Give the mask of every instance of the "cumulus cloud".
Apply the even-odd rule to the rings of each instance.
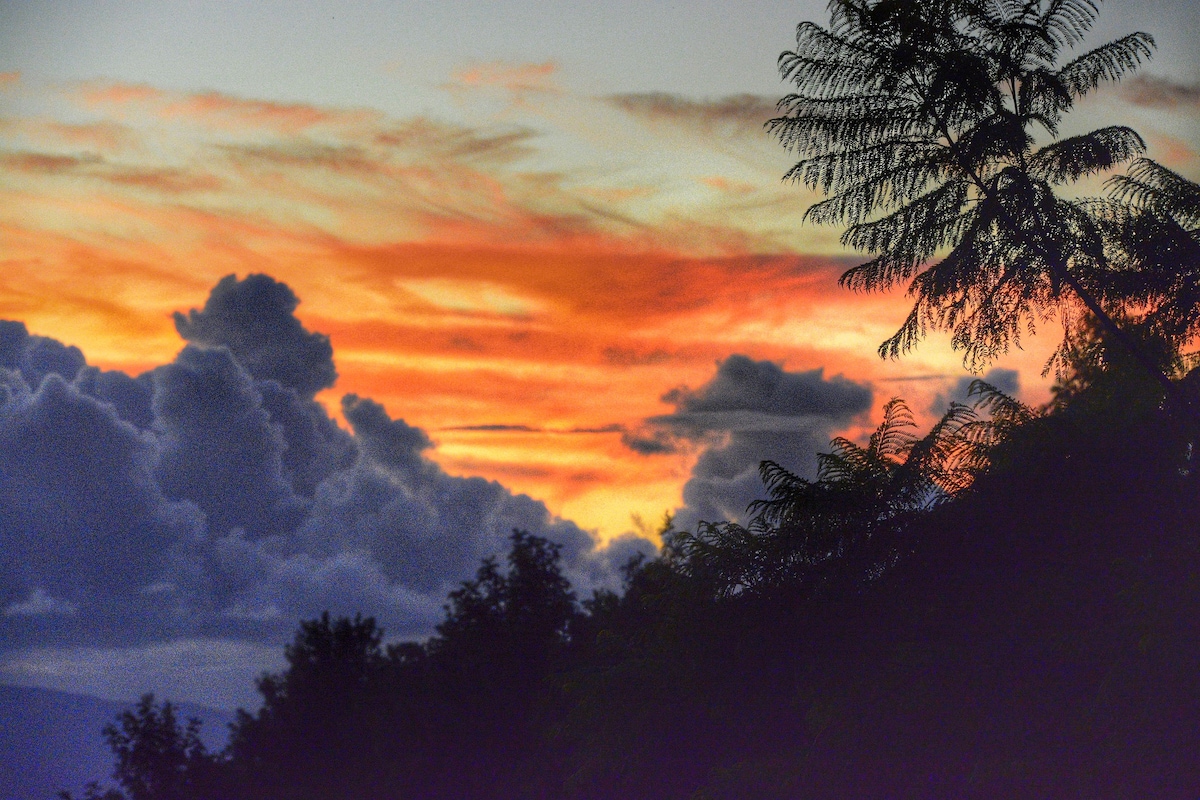
[[[266,275],[254,274],[240,281],[232,274],[223,278],[212,291],[203,309],[174,314],[175,327],[185,340],[207,347],[227,347],[250,375],[259,380],[273,380],[309,398],[322,389],[334,386],[337,376],[333,361],[333,350],[328,336],[306,330],[293,313],[300,302],[290,288]]]
[[[228,348],[206,349],[188,345],[170,365],[157,369],[154,376],[154,430],[158,444],[155,476],[163,490],[171,499],[192,501],[206,514],[210,533],[225,533],[237,526],[262,534],[285,532],[294,526],[302,510],[283,475],[282,456],[286,446],[280,427],[272,424],[269,413],[262,407],[262,393]]]
[[[692,530],[699,521],[744,520],[747,505],[764,494],[757,469],[763,460],[772,460],[800,474],[811,475],[815,470],[817,453],[826,448],[831,435],[870,408],[872,393],[869,388],[838,375],[827,379],[821,369],[793,373],[770,361],[756,361],[744,355],[731,355],[719,364],[714,378],[696,390],[684,386],[668,392],[662,399],[676,407],[673,413],[649,418],[643,430],[626,437],[626,444],[643,455],[668,452],[687,447],[701,447],[701,453],[683,490],[684,507],[675,514],[676,527]]]
[[[69,347],[49,338],[30,335],[22,322],[0,321],[0,367],[17,371],[28,384],[36,388],[47,375],[54,373],[68,380],[73,379],[85,364],[85,358],[77,347]]]
[[[151,601],[142,589],[165,580],[174,570],[175,563],[199,542],[203,524],[202,514],[193,504],[168,500],[153,477],[155,437],[120,418],[113,406],[88,396],[58,373],[49,373],[34,391],[19,372],[6,372],[3,378],[3,404],[0,408],[0,524],[0,604],[8,608],[31,602],[40,594],[79,610],[73,615],[7,615],[0,623],[0,641],[70,638],[89,640],[137,636],[175,624],[176,607],[160,598]]]
[[[347,394],[341,408],[350,430],[340,427],[311,395],[336,378],[328,338],[305,330],[293,314],[298,301],[288,286],[260,275],[221,280],[203,309],[176,317],[180,332],[190,341],[172,361],[135,378],[89,366],[78,349],[29,333],[21,323],[0,323],[0,574],[0,650],[54,646],[134,646],[197,639],[261,642],[283,639],[301,619],[324,611],[374,614],[394,636],[428,634],[439,619],[447,591],[473,574],[482,558],[503,553],[515,527],[562,544],[565,568],[581,593],[618,581],[619,566],[634,553],[654,550],[649,542],[634,536],[601,548],[592,534],[550,514],[544,504],[489,480],[450,476],[427,456],[435,445],[426,432],[395,417],[372,399]]]

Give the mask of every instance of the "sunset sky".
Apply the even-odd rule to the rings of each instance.
[[[801,19],[826,20],[822,2],[438,2],[136,2],[68,3],[26,0],[0,3],[0,319],[23,322],[31,334],[78,347],[89,364],[134,376],[172,362],[184,344],[171,314],[202,308],[222,277],[266,274],[292,289],[304,329],[329,336],[338,379],[316,397],[345,428],[344,394],[369,399],[429,438],[422,452],[450,477],[480,476],[533,499],[602,543],[654,527],[665,512],[684,508],[684,521],[739,512],[748,473],[786,444],[799,470],[833,433],[861,434],[890,397],[902,394],[924,418],[959,394],[968,374],[942,337],[933,336],[901,361],[881,361],[875,351],[909,310],[902,292],[864,297],[837,288],[837,276],[856,259],[836,243],[840,231],[800,223],[813,195],[780,179],[793,160],[761,127],[784,92],[774,64]],[[1143,134],[1153,159],[1200,180],[1200,9],[1190,2],[1106,3],[1093,43],[1141,28],[1157,37],[1159,50],[1143,77],[1100,92],[1070,116],[1071,131],[1121,122]],[[992,377],[1032,403],[1046,400],[1050,380],[1039,373],[1060,332],[1053,323],[996,364]],[[717,408],[723,390],[757,381],[828,393],[825,406]],[[56,595],[49,587],[13,587],[9,608],[52,608]],[[37,682],[33,649],[1,666],[11,680]],[[700,490],[728,491],[726,506],[695,501]],[[219,704],[229,697],[197,690],[192,697]]]

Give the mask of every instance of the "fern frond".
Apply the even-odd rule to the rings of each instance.
[[[1029,159],[1030,174],[1037,178],[1056,184],[1078,180],[1082,177],[1109,169],[1118,164],[1131,161],[1145,151],[1146,143],[1136,132],[1126,126],[1111,126],[1052,143],[1042,148]]]
[[[1156,42],[1149,33],[1136,32],[1105,44],[1079,56],[1062,67],[1058,72],[1058,78],[1074,97],[1082,97],[1105,82],[1116,82],[1152,58]]]
[[[1115,176],[1107,182],[1110,197],[1147,210],[1153,213],[1174,218],[1186,229],[1200,228],[1200,185],[1191,181],[1148,158],[1140,158],[1132,163],[1125,176]]]
[[[1038,21],[1040,29],[1046,31],[1048,38],[1060,48],[1069,48],[1082,41],[1084,36],[1091,28],[1098,14],[1099,8],[1096,0],[1052,0]]]

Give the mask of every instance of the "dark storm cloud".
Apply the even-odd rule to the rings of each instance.
[[[275,381],[258,381],[257,386],[261,396],[263,410],[268,413],[272,425],[277,427],[286,446],[281,456],[281,466],[285,480],[297,494],[310,498],[319,483],[337,470],[347,468],[354,460],[355,445],[351,437],[332,420],[322,405],[299,395],[295,390],[281,385]]]
[[[239,281],[233,274],[223,278],[212,291],[202,310],[193,309],[186,314],[175,312],[174,319],[179,334],[187,341],[208,347],[227,346],[241,365],[257,380],[274,380],[306,397],[335,384],[337,375],[334,365],[332,347],[327,336],[306,330],[293,313],[300,302],[290,288],[266,275],[255,274]]]
[[[770,361],[757,361],[743,355],[733,355],[721,362],[713,379],[699,389],[676,388],[662,398],[677,407],[673,413],[648,419],[645,429],[625,438],[626,445],[643,454],[666,453],[686,445],[704,448],[683,491],[684,506],[675,514],[676,527],[692,529],[700,521],[743,520],[748,503],[764,495],[757,469],[763,460],[775,461],[800,474],[810,475],[815,471],[817,453],[826,448],[831,435],[871,407],[871,389],[839,376],[826,379],[822,369],[792,373]]]
[[[42,633],[55,637],[66,634],[88,640],[140,635],[156,616],[172,616],[171,601],[161,599],[151,603],[147,587],[165,586],[177,560],[200,540],[203,516],[193,504],[170,502],[159,489],[152,475],[155,445],[153,437],[119,418],[113,406],[90,397],[55,373],[46,378],[34,392],[17,372],[4,373],[5,402],[0,409],[0,604],[5,610],[0,641],[17,642]],[[73,607],[78,613],[63,615],[53,611]],[[46,632],[46,618],[53,618],[52,630]]]
[[[622,437],[622,441],[628,448],[642,455],[650,455],[667,454],[677,452],[679,448],[676,436],[667,430],[649,428],[634,432],[625,432]]]
[[[663,400],[676,406],[675,413],[654,419],[656,423],[694,430],[729,430],[732,426],[768,427],[786,426],[786,419],[818,415],[825,416],[857,413],[870,403],[870,389],[839,376],[825,380],[822,369],[800,372],[787,372],[774,362],[753,360],[746,356],[734,354],[721,362],[713,379],[699,389],[677,388],[664,395]]]
[[[80,391],[102,402],[112,405],[121,419],[126,421],[141,429],[149,428],[154,418],[152,403],[154,387],[152,374],[146,373],[135,378],[118,371],[106,371],[90,366],[84,366],[76,374],[73,382]]]
[[[354,429],[360,450],[365,457],[395,471],[410,484],[428,478],[435,465],[420,455],[434,445],[423,430],[409,425],[402,420],[392,420],[381,405],[372,400],[350,394],[343,397],[342,404],[343,414]]]
[[[85,364],[85,358],[79,348],[66,346],[56,341],[42,336],[31,336],[22,322],[0,321],[0,367],[17,371],[31,387],[36,388],[48,374],[55,373],[70,382]]]
[[[428,435],[367,398],[347,395],[341,409],[352,430],[340,428],[310,393],[334,378],[327,338],[305,331],[292,314],[297,301],[289,288],[264,276],[222,280],[203,309],[177,321],[193,340],[173,361],[136,378],[89,367],[78,350],[29,333],[21,323],[0,323],[0,642],[7,646],[62,644],[134,644],[186,636],[277,640],[301,619],[324,611],[372,614],[397,636],[428,633],[439,618],[447,591],[473,574],[482,558],[503,553],[514,527],[561,543],[566,571],[582,594],[617,581],[620,567],[633,553],[654,551],[647,540],[629,536],[605,548],[573,523],[553,517],[544,504],[489,480],[449,476],[426,455],[434,445]],[[311,381],[298,374],[306,363],[324,377]],[[258,374],[240,361],[239,350],[254,362]]]

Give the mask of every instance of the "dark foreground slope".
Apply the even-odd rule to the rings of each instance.
[[[288,652],[289,670],[263,684],[264,709],[241,719],[228,752],[183,765],[204,779],[147,797],[784,798],[1195,798],[1200,792],[1200,500],[1189,423],[1163,411],[1154,397],[1102,385],[1019,427],[990,453],[990,467],[958,498],[861,538],[842,555],[767,587],[728,594],[690,566],[686,550],[667,547],[662,558],[630,569],[627,591],[576,604],[558,570],[555,546],[532,536],[516,534],[506,568],[491,562],[449,599],[446,621],[431,642],[384,651],[371,621],[322,619],[305,624]]]
[[[574,689],[585,711],[575,722],[568,780],[578,780],[579,796],[844,798],[849,797],[1196,797],[1200,789],[1200,493],[1185,422],[1163,411],[1153,397],[1101,384],[1012,432],[991,454],[992,467],[959,499],[876,535],[807,579],[719,601],[706,599],[704,589],[657,564],[642,571],[615,616],[616,643],[594,649]]]

